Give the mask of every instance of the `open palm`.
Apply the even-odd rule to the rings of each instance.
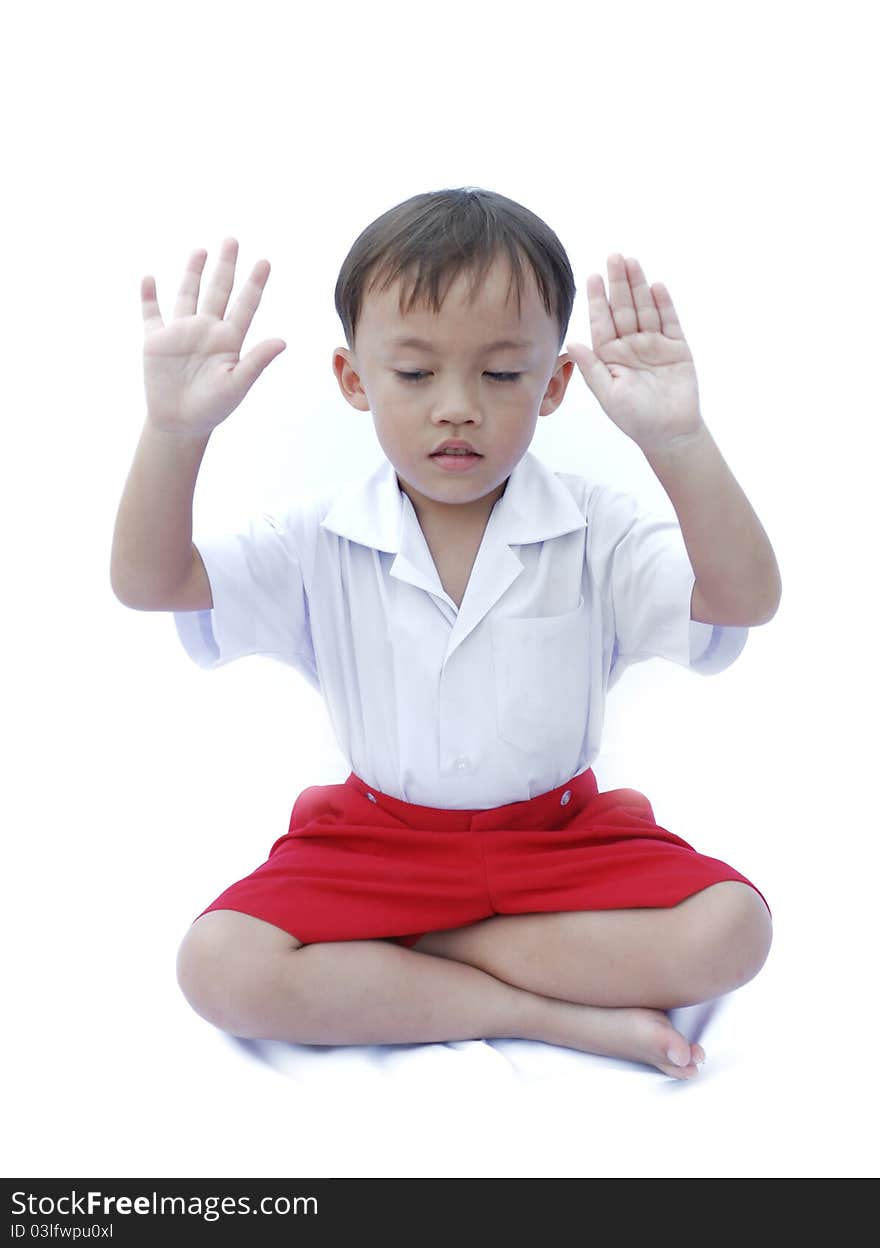
[[[267,260],[258,260],[230,310],[226,311],[234,283],[238,241],[230,236],[223,241],[214,275],[201,296],[201,310],[197,307],[207,252],[202,249],[191,253],[174,308],[173,318],[166,326],[159,309],[155,280],[150,274],[142,278],[141,293],[144,328],[144,380],[148,411],[152,424],[168,432],[205,435],[209,433],[234,410],[269,363],[287,346],[282,339],[265,339],[241,358],[242,345],[260,301],[271,268]]]
[[[578,365],[586,383],[612,421],[644,450],[658,449],[680,437],[697,432],[702,426],[695,366],[667,289],[658,282],[649,288],[639,262],[616,253],[608,258],[610,305],[606,298],[602,275],[591,274],[587,282],[593,350],[580,343],[566,343],[566,349]]]

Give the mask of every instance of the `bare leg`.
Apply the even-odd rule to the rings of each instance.
[[[569,1001],[598,1006],[645,1006],[666,1010],[715,998],[745,983],[757,973],[767,957],[771,939],[771,922],[768,910],[754,889],[738,881],[715,883],[673,907],[495,916],[466,927],[427,934],[418,941],[414,950],[463,962],[521,988]]]
[[[572,1003],[514,987],[481,970],[447,958],[431,956],[378,939],[301,945],[278,927],[236,912],[219,910],[204,915],[189,928],[178,957],[178,979],[185,996],[200,1015],[232,1035],[330,1045],[445,1041],[497,1037],[521,1037],[649,1064],[675,1078],[692,1078],[704,1053],[674,1029],[664,1013],[647,1009],[610,1009]]]

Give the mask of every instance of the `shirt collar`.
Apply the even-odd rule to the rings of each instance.
[[[568,489],[555,473],[527,450],[509,476],[505,490],[493,508],[493,529],[497,539],[509,545],[544,541],[585,527],[586,521]],[[384,459],[366,478],[342,489],[320,526],[361,545],[393,553],[400,552],[405,510],[413,508],[410,499],[399,487],[395,470],[390,460]]]

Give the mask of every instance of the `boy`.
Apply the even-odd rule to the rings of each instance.
[[[284,343],[268,339],[238,359],[270,268],[260,260],[225,320],[238,243],[225,239],[216,273],[196,311],[205,251],[192,253],[170,325],[161,321],[153,278],[144,277],[146,422],[118,510],[111,563],[113,592],[130,608],[171,611],[188,654],[205,668],[258,652],[295,666],[321,693],[351,772],[344,783],[306,788],[263,866],[231,886],[194,920],[179,947],[180,988],[198,1014],[236,1036],[326,1044],[366,1044],[518,1036],[647,1063],[678,1079],[693,1078],[705,1053],[673,1027],[668,1010],[713,999],[749,981],[764,964],[772,938],[768,906],[750,880],[656,825],[648,799],[629,788],[599,794],[591,765],[598,752],[605,693],[628,663],[658,655],[708,674],[735,660],[751,627],[772,619],[781,594],[778,567],[766,535],[702,421],[692,359],[665,287],[648,287],[637,261],[608,258],[610,305],[600,275],[587,280],[593,347],[564,343],[576,286],[567,257],[553,230],[521,204],[477,187],[416,195],[379,217],[355,241],[339,275],[335,299],[349,345],[333,352],[333,369],[347,402],[371,414],[387,463],[338,497],[302,500],[230,537],[192,543],[192,502],[197,473],[212,430],[228,416]],[[639,515],[628,496],[546,468],[527,451],[538,419],[559,407],[576,364],[608,416],[641,447],[673,503],[680,524]]]

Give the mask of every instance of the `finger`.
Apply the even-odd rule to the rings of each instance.
[[[638,324],[624,258],[620,253],[615,253],[608,257],[607,263],[609,282],[609,292],[611,311],[618,337],[637,332]]]
[[[246,393],[270,362],[286,348],[286,343],[279,339],[271,339],[258,344],[239,360],[233,371],[233,376],[237,384],[242,387],[242,393]]]
[[[260,260],[255,265],[248,280],[242,288],[227,319],[237,328],[243,340],[251,324],[261,298],[271,267],[267,260]]]
[[[617,333],[605,295],[605,290],[602,276],[598,274],[590,274],[587,283],[587,290],[593,350],[597,350],[601,346],[617,337]]]
[[[211,281],[207,288],[201,312],[223,319],[234,281],[236,260],[238,253],[238,243],[234,237],[227,237],[222,242],[218,261]]]
[[[152,275],[142,277],[141,286],[141,299],[145,333],[146,335],[164,327],[158,303],[155,281]]]
[[[635,307],[638,330],[645,332],[655,332],[661,329],[661,319],[643,271],[638,261],[633,258],[628,258],[625,263]]]
[[[654,283],[651,288],[661,321],[662,333],[671,338],[684,339],[683,332],[675,309],[667,288],[661,283]]]
[[[195,314],[199,292],[201,276],[208,253],[203,249],[198,249],[190,254],[186,269],[178,291],[173,314],[175,318],[190,316]]]
[[[613,378],[610,372],[603,362],[591,351],[584,345],[573,343],[565,343],[565,349],[578,366],[589,388],[604,408],[610,398]]]

